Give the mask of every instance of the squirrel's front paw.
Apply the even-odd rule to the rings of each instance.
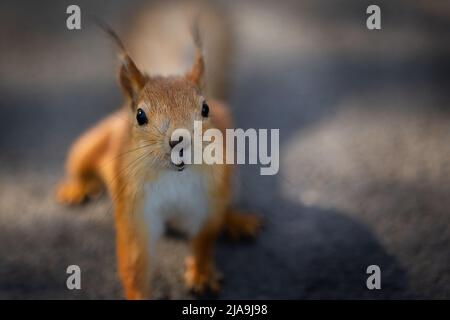
[[[56,197],[58,201],[61,203],[69,205],[74,205],[82,203],[86,198],[86,193],[84,188],[80,184],[72,182],[64,182],[58,186]]]
[[[193,256],[186,259],[186,271],[184,276],[186,284],[189,290],[190,290],[196,294],[203,294],[207,292],[210,292],[214,294],[218,294],[221,288],[222,275],[216,271],[212,264],[204,265],[199,265]]]
[[[225,228],[229,236],[233,240],[238,240],[244,238],[254,238],[258,234],[262,227],[262,220],[260,216],[256,214],[250,213],[243,213],[235,211],[227,213],[226,222]]]

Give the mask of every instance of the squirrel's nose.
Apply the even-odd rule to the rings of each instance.
[[[169,144],[171,148],[173,148],[178,144],[183,141],[183,137],[181,136],[180,135],[179,140],[169,140]]]

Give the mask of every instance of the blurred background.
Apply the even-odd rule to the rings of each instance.
[[[224,96],[232,104],[237,128],[280,128],[280,174],[273,176],[259,176],[259,166],[240,166],[238,202],[242,207],[261,212],[265,220],[265,228],[256,241],[236,244],[222,238],[218,243],[217,262],[225,277],[221,298],[275,299],[379,299],[450,298],[450,42],[450,2],[417,0],[376,1],[352,0],[286,1],[245,0],[208,2],[228,21],[231,46],[228,71],[229,88]],[[117,277],[111,202],[106,196],[80,207],[67,208],[55,203],[54,188],[62,176],[66,152],[75,138],[101,118],[120,107],[123,100],[116,79],[116,50],[107,37],[92,22],[91,15],[102,17],[124,36],[136,19],[136,14],[152,10],[155,1],[75,1],[81,7],[82,31],[69,31],[66,27],[66,9],[73,1],[4,1],[0,2],[0,299],[122,299],[123,293]],[[153,283],[153,296],[159,299],[192,297],[184,288],[182,277],[187,246],[185,239],[168,235],[159,245]],[[82,290],[69,291],[66,287],[66,267],[72,264],[80,265],[82,272]],[[371,4],[380,5],[382,30],[371,31],[366,28],[366,8]],[[381,268],[381,290],[368,290],[366,268],[373,263]]]

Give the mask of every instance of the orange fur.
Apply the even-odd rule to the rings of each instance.
[[[150,77],[140,71],[125,51],[122,51],[122,64],[119,74],[120,83],[127,98],[127,106],[102,121],[79,138],[72,147],[67,160],[67,177],[58,189],[57,196],[60,202],[71,204],[81,203],[87,198],[100,193],[102,185],[106,186],[114,203],[117,238],[117,252],[119,273],[125,290],[126,297],[130,299],[141,299],[150,297],[149,278],[149,232],[144,221],[144,185],[154,183],[162,172],[175,169],[171,166],[169,141],[171,133],[177,128],[182,127],[192,129],[192,118],[202,118],[200,114],[203,98],[200,91],[200,86],[204,72],[204,61],[199,49],[194,65],[186,75],[175,77]],[[207,197],[212,209],[202,227],[192,239],[192,254],[186,261],[185,281],[189,288],[199,293],[209,290],[218,291],[220,287],[218,274],[214,264],[214,243],[220,232],[225,229],[235,238],[241,236],[254,236],[260,227],[260,220],[254,215],[243,215],[230,209],[231,191],[231,184],[233,169],[232,165],[204,165],[192,165],[194,169],[208,174],[209,180]],[[226,128],[232,128],[231,114],[226,104],[215,101],[208,101],[210,108],[210,116],[204,120],[203,129],[218,128],[224,133]],[[139,107],[148,115],[148,124],[140,126],[136,124],[136,112]]]
[[[94,190],[89,187],[95,183],[95,192],[99,191],[100,181],[106,185],[114,202],[117,237],[117,250],[119,270],[127,298],[132,299],[149,297],[148,278],[149,262],[147,241],[148,236],[143,228],[139,185],[143,184],[140,177],[123,174],[127,167],[140,156],[133,153],[133,142],[130,132],[130,122],[125,109],[108,118],[79,138],[72,148],[67,162],[68,179],[58,188],[58,198],[62,203],[76,204],[88,197]],[[242,215],[230,209],[230,183],[233,169],[231,165],[204,165],[215,177],[216,184],[212,186],[211,195],[214,207],[210,220],[192,241],[192,256],[187,259],[185,279],[187,286],[194,291],[200,293],[209,289],[215,292],[219,290],[219,280],[213,261],[214,242],[221,231],[225,228],[234,239],[243,236],[255,236],[260,227],[260,221],[255,215]],[[212,118],[219,114],[216,127],[222,130],[231,127],[229,113],[223,104],[210,103]],[[159,173],[148,171],[146,176],[150,180]]]

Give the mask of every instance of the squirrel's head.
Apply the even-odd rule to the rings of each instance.
[[[126,98],[132,122],[131,129],[132,138],[138,148],[145,148],[152,163],[156,165],[168,168],[174,168],[171,158],[171,151],[182,139],[176,141],[172,140],[172,133],[177,129],[186,129],[192,134],[194,130],[194,121],[202,121],[203,130],[209,128],[209,120],[210,112],[208,104],[201,92],[203,82],[205,65],[197,30],[194,34],[194,39],[196,46],[196,55],[192,66],[186,74],[178,76],[163,77],[159,76],[148,76],[139,69],[126,51],[117,36],[113,34],[122,50],[121,57],[121,63],[119,71],[119,82]],[[184,167],[184,163],[177,166],[181,171]]]

